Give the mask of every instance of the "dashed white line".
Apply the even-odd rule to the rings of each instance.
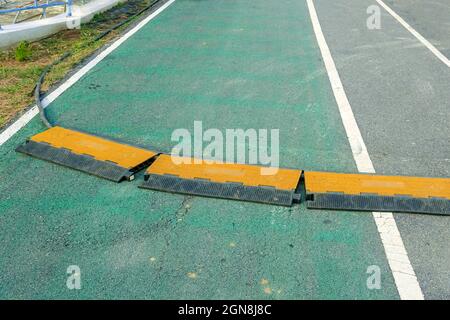
[[[433,45],[425,38],[418,32],[413,28],[402,18],[388,6],[381,0],[376,0],[379,5],[381,6],[394,18],[406,29],[413,35],[424,45],[440,60],[448,67],[450,67],[450,60],[445,56]]]
[[[147,17],[140,22],[133,28],[113,43],[107,48],[101,52],[87,64],[84,66],[67,80],[43,99],[42,104],[45,108],[71,86],[108,55],[128,39],[159,14],[174,2],[176,0],[170,0],[160,7]],[[38,110],[37,106],[34,106],[8,127],[4,131],[0,133],[0,146],[6,142],[38,114]]]
[[[376,173],[355,118],[330,51],[323,34],[314,4],[312,0],[306,0],[308,7],[314,31],[321,53],[328,75],[350,146],[359,172],[368,173]],[[405,248],[399,231],[392,213],[373,212],[373,216],[379,232],[388,262],[391,269],[398,292],[401,299],[410,300],[410,299],[419,300],[424,299],[423,294]]]

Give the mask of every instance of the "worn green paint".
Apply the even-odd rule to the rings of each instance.
[[[141,174],[135,182],[116,184],[15,153],[13,148],[27,137],[44,129],[37,117],[0,148],[0,298],[232,298],[291,299],[316,298],[398,298],[372,215],[365,213],[307,211],[303,204],[288,208],[249,203],[175,195],[137,189]],[[192,129],[194,120],[202,120],[204,128],[280,129],[280,160],[282,166],[319,170],[356,171],[354,163],[303,1],[233,0],[211,1],[178,1],[139,31],[57,99],[48,109],[52,119],[60,124],[168,151],[174,143],[170,141],[172,130],[179,128]],[[81,268],[82,290],[66,289],[66,267],[77,264]],[[367,266],[376,264],[382,269],[382,290],[367,290]]]

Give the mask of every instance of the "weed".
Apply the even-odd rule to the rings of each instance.
[[[23,41],[19,43],[15,50],[15,59],[18,61],[24,61],[30,59],[30,58],[32,54],[29,43],[27,41]]]

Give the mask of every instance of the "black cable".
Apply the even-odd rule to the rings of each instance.
[[[45,109],[42,104],[41,99],[41,87],[43,83],[48,72],[56,65],[60,63],[72,54],[72,51],[67,51],[59,58],[46,67],[41,74],[36,84],[34,92],[35,101],[37,106],[39,110],[41,120],[48,129],[54,126],[49,120],[46,114]],[[101,39],[110,33],[143,13],[151,8],[161,0],[155,0],[149,5],[145,7],[135,14],[120,22],[115,25],[107,30],[103,32],[92,40],[92,42],[87,42],[90,44],[95,42]]]
[[[149,6],[145,7],[135,14],[124,20],[118,23],[109,29],[105,31],[99,35],[93,40],[96,41],[97,41],[101,39],[111,32],[111,31],[115,30],[141,14],[149,9],[155,5],[160,0],[156,0],[151,4]]]
[[[34,93],[36,104],[38,107],[40,115],[40,117],[43,123],[49,128],[53,127],[53,126],[48,119],[46,115],[45,110],[41,102],[40,96],[41,94],[41,86],[47,73],[51,70],[51,68],[65,59],[71,55],[71,51],[69,51],[65,53],[59,58],[46,67],[41,74],[36,84],[36,85]]]

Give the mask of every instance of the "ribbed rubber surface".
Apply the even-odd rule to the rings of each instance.
[[[16,151],[41,159],[81,171],[107,179],[112,181],[119,182],[126,179],[129,179],[134,170],[130,170],[119,166],[111,162],[97,160],[90,156],[77,154],[73,153],[69,150],[61,148],[56,148],[44,143],[35,142],[31,140],[16,148]]]
[[[262,187],[246,186],[234,183],[220,183],[197,179],[183,179],[175,176],[165,175],[150,174],[146,176],[146,181],[139,187],[143,188],[161,191],[186,194],[227,199],[248,201],[286,206],[292,206],[294,195],[294,191],[281,190],[269,187]]]
[[[307,194],[307,199],[313,198],[307,201],[307,207],[314,209],[358,210],[365,211],[378,211],[399,212],[418,213],[442,215],[450,215],[450,200],[433,198],[416,198],[401,196],[358,195],[339,194],[329,193]]]
[[[120,167],[127,168],[131,170],[147,162],[157,154],[156,152],[109,139],[71,129],[55,126],[33,136],[28,140],[36,142],[48,144],[55,148],[60,148],[69,150],[74,154],[91,156],[97,160],[111,162],[116,164]]]
[[[146,174],[167,175],[177,176],[183,179],[201,179],[219,183],[236,183],[256,187],[263,186],[272,187],[276,189],[290,191],[296,189],[303,171],[294,169],[274,168],[264,174],[264,171],[270,168],[260,166],[236,163],[208,163],[202,160],[193,158],[172,156],[161,154],[152,164],[146,172]]]
[[[444,178],[419,177],[411,176],[388,176],[362,173],[356,174],[346,173],[320,172],[304,171],[304,178],[306,191],[311,194],[336,193],[343,193],[349,195],[359,195],[364,194],[396,197],[400,195],[415,198],[422,198],[426,199],[431,198],[445,199],[450,200],[450,178]]]

